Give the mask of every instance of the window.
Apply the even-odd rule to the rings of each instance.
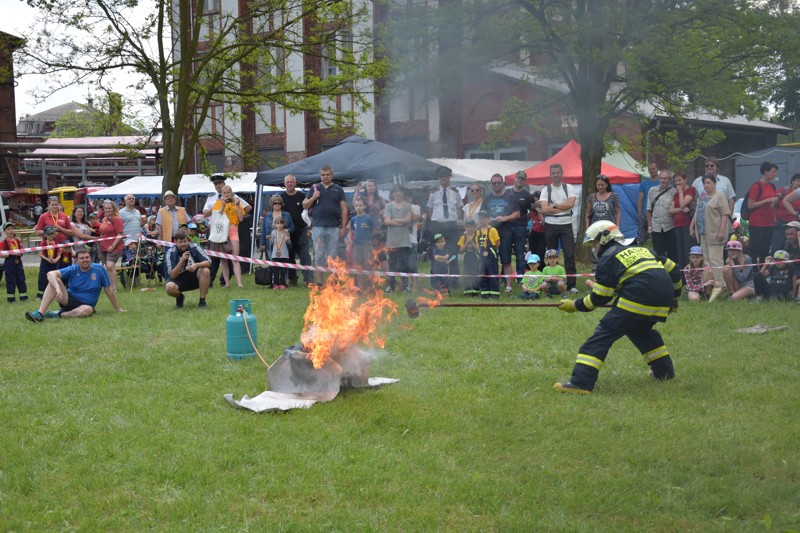
[[[344,29],[334,33],[328,42],[324,45],[320,78],[325,79],[331,76],[335,76],[339,74],[339,63],[347,58],[345,57],[353,52],[353,37],[352,32],[348,29]]]
[[[523,147],[508,147],[506,148],[502,148],[491,151],[476,149],[465,150],[465,156],[469,159],[481,159],[504,160],[510,160],[523,161],[528,159],[527,153],[527,149]]]
[[[201,0],[203,3],[203,15],[215,14],[219,13],[221,9],[221,0]]]

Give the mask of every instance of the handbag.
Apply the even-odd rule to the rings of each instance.
[[[270,267],[264,266],[259,265],[254,268],[254,272],[255,280],[256,285],[272,285],[272,275]],[[263,251],[259,259],[264,259],[264,255]]]
[[[228,241],[228,237],[230,222],[227,216],[221,211],[214,211],[211,216],[209,222],[209,232],[208,241],[215,243],[224,243]]]

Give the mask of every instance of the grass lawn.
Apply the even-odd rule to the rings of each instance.
[[[554,381],[569,375],[578,347],[593,330],[603,311],[568,316],[553,309],[422,309],[420,318],[409,321],[402,306],[406,294],[393,295],[399,306],[384,349],[373,364],[373,375],[400,378],[400,383],[377,390],[342,392],[334,401],[290,413],[259,415],[228,406],[222,394],[255,395],[266,389],[267,371],[257,358],[231,362],[226,358],[225,325],[230,298],[252,298],[260,351],[269,362],[299,338],[308,298],[305,290],[267,291],[246,275],[246,290],[212,288],[207,311],[196,309],[197,295],[191,292],[182,311],[161,290],[118,295],[127,314],[115,314],[103,295],[95,317],[30,324],[22,315],[37,304],[0,304],[0,531],[86,530],[389,531],[780,531],[800,529],[800,391],[799,306],[793,303],[725,302],[682,306],[661,329],[675,361],[677,379],[667,383],[649,382],[641,357],[627,340],[620,341],[611,352],[593,397],[564,396],[550,390]],[[789,327],[762,335],[735,333],[736,329],[759,324]],[[29,288],[35,289],[36,270],[28,269]]]

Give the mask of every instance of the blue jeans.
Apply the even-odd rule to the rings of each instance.
[[[314,249],[314,264],[317,266],[327,266],[327,262],[328,258],[337,258],[340,229],[337,227],[320,227],[312,226],[312,237]]]

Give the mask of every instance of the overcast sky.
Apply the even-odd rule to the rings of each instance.
[[[28,94],[41,80],[33,76],[27,76],[17,80],[17,86],[15,90],[15,98],[17,122],[22,115],[37,113],[73,101],[86,102],[87,88],[73,87],[60,91],[43,102],[36,105],[34,98]],[[0,0],[0,6],[2,10],[2,17],[0,17],[0,31],[24,38],[33,33],[29,28],[33,21],[36,12],[21,0]],[[15,70],[20,69],[15,64]]]

